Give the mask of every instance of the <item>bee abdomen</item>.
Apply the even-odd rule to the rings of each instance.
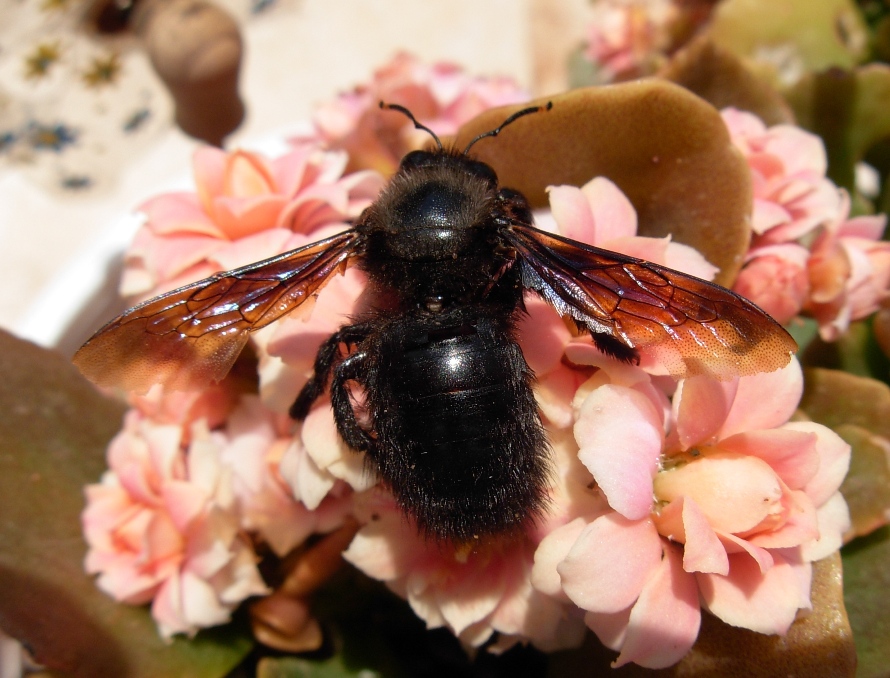
[[[506,332],[496,331],[482,321],[428,333],[402,347],[397,359],[379,374],[378,401],[398,403],[398,407],[378,408],[374,418],[378,438],[370,457],[406,512],[414,516],[422,530],[437,538],[462,542],[485,535],[516,531],[540,514],[545,502],[547,479],[547,444],[530,386],[531,374],[518,346]]]

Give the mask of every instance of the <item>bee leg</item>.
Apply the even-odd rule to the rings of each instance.
[[[335,364],[340,361],[340,353],[339,349],[341,344],[353,345],[363,342],[371,328],[367,322],[341,328],[320,345],[313,368],[314,374],[305,385],[289,409],[289,416],[293,419],[299,421],[305,419],[314,402],[324,393],[327,383]]]
[[[349,391],[346,385],[348,381],[355,381],[361,384],[366,381],[368,366],[367,353],[359,352],[351,355],[344,359],[335,367],[331,387],[331,401],[335,419],[340,435],[347,444],[354,449],[361,451],[367,450],[374,442],[372,435],[361,426],[356,417]]]

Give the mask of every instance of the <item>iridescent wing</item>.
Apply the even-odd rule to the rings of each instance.
[[[135,306],[105,325],[77,351],[73,360],[83,374],[98,385],[120,387],[142,393],[158,382],[173,390],[197,390],[225,377],[246,343],[250,332],[262,328],[295,309],[318,292],[333,274],[345,270],[348,259],[360,253],[360,236],[351,230],[283,254],[190,284]]]
[[[502,237],[518,252],[524,286],[536,291],[562,314],[570,316],[590,330],[597,345],[606,352],[626,360],[638,359],[640,350],[651,351],[674,376],[681,377],[706,374],[722,379],[775,370],[786,365],[797,348],[795,341],[775,320],[751,302],[720,286],[653,263],[597,248],[524,225],[516,223],[502,230]]]

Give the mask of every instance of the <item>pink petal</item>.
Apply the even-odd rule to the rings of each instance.
[[[157,236],[191,234],[206,236],[214,238],[226,237],[224,233],[219,226],[209,216],[195,194],[191,193],[166,193],[148,200],[139,207],[138,211],[144,213],[147,219],[146,226],[150,233]]]
[[[884,234],[887,224],[887,214],[879,214],[877,215],[867,215],[856,217],[849,219],[839,226],[838,233],[842,238],[855,238],[859,240],[872,241],[880,241]]]
[[[819,560],[831,554],[842,546],[844,534],[850,529],[851,521],[849,510],[846,501],[840,491],[836,493],[817,509],[817,515],[819,534],[819,538],[801,546],[801,555],[805,561],[812,562]]]
[[[484,568],[467,568],[451,581],[434,588],[437,605],[443,617],[457,636],[471,625],[483,620],[493,612],[504,597],[510,573],[505,573],[504,568],[490,565]]]
[[[803,378],[800,364],[793,357],[786,367],[772,372],[762,373],[740,378],[737,393],[731,409],[718,435],[721,439],[742,431],[774,428],[787,422],[796,409],[801,397],[803,388]]]
[[[568,523],[553,530],[539,544],[534,555],[534,563],[531,573],[531,582],[535,589],[553,597],[563,598],[562,582],[557,567],[567,556],[572,547],[577,541],[581,533],[587,525],[587,521],[579,517]]]
[[[651,520],[630,521],[616,513],[611,513],[595,520],[584,529],[566,557],[557,567],[564,591],[575,604],[588,611],[611,613],[626,609],[637,599],[645,583],[659,565],[662,557],[661,541]]]
[[[236,198],[247,198],[267,195],[278,191],[272,169],[261,155],[243,150],[236,150],[228,155],[225,169],[224,184],[224,194]]]
[[[581,191],[589,203],[595,227],[596,244],[603,245],[618,238],[637,236],[637,217],[636,212],[630,201],[614,183],[605,177],[596,177],[581,187]],[[577,240],[575,236],[565,233],[566,236]]]
[[[782,158],[788,174],[793,174],[799,172],[811,172],[816,175],[824,176],[827,169],[827,157],[824,143],[820,137],[793,125],[777,125],[769,128],[764,147],[764,151]]]
[[[591,472],[612,506],[624,516],[633,519],[639,519],[648,515],[652,505],[652,478],[655,473],[663,442],[662,420],[652,401],[635,389],[612,385],[604,385],[589,395],[581,405],[573,432],[580,447],[578,457]]]
[[[540,411],[552,428],[563,429],[573,426],[575,419],[572,403],[575,395],[585,376],[583,372],[560,365],[555,369],[536,379],[534,386],[535,395]]]
[[[182,574],[181,593],[183,623],[189,625],[185,630],[194,631],[201,628],[219,625],[229,620],[230,616],[230,608],[222,604],[216,591],[210,582],[187,571]]]
[[[757,458],[724,451],[711,451],[685,464],[659,472],[653,481],[657,500],[670,502],[683,497],[693,498],[715,530],[736,533],[744,532],[759,526],[778,507],[783,495],[783,488],[779,479],[768,464]]]
[[[208,502],[207,495],[190,482],[178,481],[171,481],[164,486],[163,491],[164,500],[171,518],[179,531],[185,533],[192,522],[201,514]]]
[[[750,543],[763,548],[771,549],[795,547],[812,541],[818,538],[819,533],[816,509],[807,495],[801,491],[789,491],[784,494],[782,503],[785,520],[784,524],[774,529],[766,529],[746,537]]]
[[[630,256],[643,259],[664,265],[670,241],[668,237],[662,238],[632,236],[612,239],[602,244],[609,250]]]
[[[680,243],[670,242],[666,249],[664,265],[683,272],[709,281],[713,280],[719,269],[708,262],[702,254],[694,248]]]
[[[559,233],[564,236],[590,245],[597,241],[596,227],[590,204],[581,190],[573,186],[551,186],[547,188],[552,215],[559,227]]]
[[[766,634],[785,634],[796,616],[797,610],[810,605],[809,598],[804,596],[799,575],[788,561],[779,555],[774,553],[775,565],[763,574],[756,563],[745,556],[739,554],[730,556],[730,573],[726,576],[700,573],[696,575],[698,581],[702,599],[708,610],[728,624]]]
[[[756,546],[746,540],[731,534],[717,531],[718,537],[724,545],[728,554],[732,555],[735,554],[745,553],[753,559],[762,572],[765,572],[773,566],[774,562],[771,552],[764,548]]]
[[[151,613],[158,625],[162,635],[168,638],[177,633],[188,631],[188,624],[183,618],[179,573],[168,578],[159,589],[152,603]]]
[[[225,196],[221,196],[214,199],[214,206],[216,217],[215,221],[222,227],[228,239],[234,240],[269,229],[276,227],[281,213],[287,202],[283,196],[273,194],[246,198],[236,198]]]
[[[849,445],[833,431],[824,426],[811,422],[789,422],[782,429],[806,433],[814,433],[816,437],[815,450],[819,458],[819,465],[815,476],[811,478],[803,489],[817,507],[828,501],[840,486],[847,474],[850,465],[851,449]]]
[[[277,192],[289,197],[294,196],[303,183],[310,157],[314,149],[309,145],[303,145],[282,156],[275,158],[271,161],[272,170],[277,188]]]
[[[387,515],[382,519],[368,524],[361,528],[343,554],[343,558],[369,576],[382,581],[391,581],[407,575],[424,555],[423,544],[419,543],[413,527],[409,525],[396,514]]]
[[[684,571],[678,546],[664,544],[665,556],[656,570],[646,583],[636,603],[632,608],[624,642],[619,656],[612,666],[617,668],[631,662],[647,668],[655,669],[668,667],[677,662],[688,652],[697,638],[701,621],[697,582],[695,577]]]
[[[613,613],[587,612],[584,619],[586,625],[593,631],[604,646],[619,652],[626,638],[632,609],[629,605],[626,609]]]
[[[529,366],[538,377],[545,375],[560,365],[565,347],[572,337],[568,329],[553,307],[538,297],[530,297],[525,300],[526,314],[519,320],[517,336],[524,356]]]
[[[231,270],[286,252],[290,243],[291,233],[283,229],[270,229],[230,242],[226,242],[209,257],[221,270]]]
[[[789,212],[781,205],[772,200],[761,198],[755,198],[752,219],[752,230],[755,234],[760,235],[765,233],[779,224],[788,223],[792,218]]]
[[[722,381],[706,376],[698,376],[682,380],[678,385],[672,403],[678,436],[681,449],[687,450],[699,444],[708,442],[712,439],[723,424],[730,410],[738,389],[739,380]]]
[[[772,429],[764,431],[750,431],[737,434],[720,441],[719,447],[724,450],[757,457],[767,462],[780,478],[792,489],[801,489],[814,478],[821,464],[816,448],[817,438],[815,433],[790,429],[795,424],[789,424],[781,429]]]
[[[214,197],[223,194],[225,181],[224,176],[228,154],[220,149],[208,146],[204,146],[195,151],[192,162],[196,187],[196,191],[205,210],[210,215],[214,214],[212,202]]]
[[[707,572],[719,574],[729,574],[729,562],[725,547],[719,539],[704,514],[693,499],[682,497],[682,516],[685,535],[685,542],[683,558],[683,569],[689,572]]]

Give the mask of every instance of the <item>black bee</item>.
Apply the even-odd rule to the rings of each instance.
[[[389,185],[348,231],[270,259],[199,281],[134,307],[98,331],[75,355],[75,364],[96,383],[143,391],[156,382],[175,389],[199,388],[226,375],[252,332],[283,316],[315,294],[331,276],[355,262],[368,274],[368,309],[324,342],[316,358],[314,372],[290,410],[295,420],[304,418],[317,398],[329,389],[338,431],[349,447],[365,452],[369,463],[425,535],[457,543],[518,531],[545,510],[548,490],[548,446],[531,387],[533,377],[515,337],[526,289],[534,291],[589,333],[602,352],[629,363],[638,360],[642,348],[656,349],[676,376],[710,373],[722,378],[776,369],[786,364],[797,346],[783,328],[753,304],[720,286],[641,260],[607,251],[535,229],[528,201],[517,191],[500,187],[493,168],[468,156],[473,145],[541,107],[526,108],[507,118],[501,126],[477,137],[462,151],[449,150],[402,106],[380,104],[407,115],[417,128],[429,132],[439,148],[406,154]],[[364,391],[364,417],[356,417],[355,388]]]

